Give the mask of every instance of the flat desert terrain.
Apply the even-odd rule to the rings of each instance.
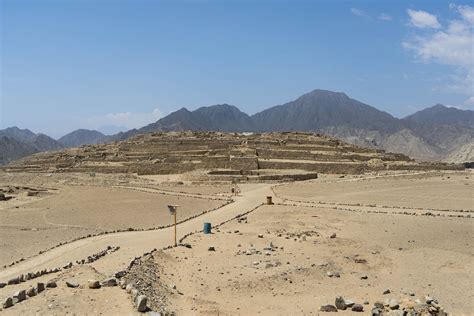
[[[240,195],[229,195],[230,184],[197,184],[179,180],[180,176],[164,178],[96,175],[92,183],[89,177],[81,175],[54,175],[49,178],[24,174],[0,174],[0,187],[15,186],[13,199],[0,202],[2,266],[0,270],[0,282],[6,282],[20,275],[43,270],[49,271],[33,279],[0,288],[1,302],[19,290],[32,288],[39,282],[55,281],[58,285],[1,311],[6,315],[118,314],[123,315],[142,314],[137,311],[136,292],[147,297],[147,309],[151,311],[181,315],[322,315],[321,306],[334,305],[337,295],[362,306],[364,316],[370,313],[377,301],[394,315],[399,311],[424,305],[438,315],[474,315],[474,221],[473,172],[447,172],[371,174],[356,176],[322,176],[316,180],[288,183],[239,183]],[[178,219],[184,221],[178,225],[179,246],[173,248],[173,227],[147,230],[170,224],[172,219],[165,207],[169,204],[180,204]],[[122,270],[127,272],[121,279],[123,289],[119,286],[89,289],[89,279],[103,280]],[[81,259],[102,251],[106,254],[91,262],[81,263]],[[212,234],[204,234],[202,230],[205,221],[213,224]],[[265,205],[266,196],[273,196],[274,205]],[[55,246],[59,242],[66,243],[38,254],[40,250]],[[350,307],[338,314],[354,314]],[[78,286],[68,288],[66,281]],[[58,266],[61,271],[48,272]],[[10,266],[10,262],[26,259]],[[33,189],[39,192],[28,196]],[[64,267],[70,261],[73,267]],[[433,300],[435,305],[425,305]]]

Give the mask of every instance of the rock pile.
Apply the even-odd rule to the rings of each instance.
[[[377,301],[371,311],[371,316],[387,316],[391,315],[395,316],[400,315],[421,316],[421,315],[444,316],[448,315],[444,308],[440,305],[438,301],[429,296],[425,296],[423,300],[417,299],[405,299],[400,302],[394,298],[389,298],[385,299],[383,303]]]
[[[371,310],[370,315],[375,316],[403,316],[407,315],[412,316],[446,316],[448,315],[438,301],[427,295],[423,300],[415,299],[416,300],[405,299],[400,302],[394,298],[387,298],[383,303],[378,301],[376,302]],[[354,312],[364,312],[364,308],[362,304],[358,304],[351,300],[346,299],[341,296],[336,296],[334,305],[330,304],[320,306],[320,311],[325,312],[338,312],[338,310],[350,310]],[[368,302],[364,302],[365,306],[369,304]]]

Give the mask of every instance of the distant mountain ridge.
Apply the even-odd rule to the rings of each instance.
[[[422,110],[415,113],[404,118],[403,121],[415,127],[418,125],[427,126],[453,125],[471,128],[474,126],[474,111],[466,110],[462,110],[452,107],[447,107],[441,104],[437,104],[433,106]]]
[[[358,145],[382,149],[394,152],[400,152],[420,160],[437,160],[448,159],[453,152],[466,144],[472,143],[474,135],[474,111],[449,108],[439,104],[415,113],[403,119],[396,118],[371,106],[350,98],[345,93],[316,89],[290,102],[275,106],[250,116],[231,105],[225,104],[199,108],[193,111],[183,108],[145,127],[112,136],[111,140],[124,140],[134,135],[156,131],[180,131],[191,130],[200,131],[245,132],[297,131],[310,132],[321,132]],[[470,152],[467,148],[462,152]],[[463,155],[453,155],[458,158]]]
[[[58,139],[58,142],[65,147],[78,147],[82,145],[89,144],[97,144],[107,142],[108,138],[107,136],[97,131],[93,130],[82,129],[78,129]]]
[[[63,146],[51,137],[43,134],[36,134],[27,129],[21,129],[17,127],[11,127],[0,131],[0,165],[5,164],[13,160],[18,159],[31,154],[39,152],[55,150],[63,148]]]
[[[295,100],[282,105],[272,107],[256,114],[252,116],[258,130],[267,131],[275,130],[283,131],[288,129],[302,131],[310,131],[321,130],[325,128],[334,126],[351,128],[375,130],[387,132],[392,132],[400,129],[401,125],[399,121],[387,113],[350,98],[344,93],[317,89],[300,97]]]
[[[187,131],[254,132],[289,131],[321,132],[361,146],[383,149],[387,151],[403,153],[415,159],[428,160],[441,160],[463,162],[473,152],[474,136],[474,111],[457,109],[438,104],[417,112],[402,119],[398,119],[387,113],[349,97],[345,93],[316,89],[284,104],[275,106],[250,116],[232,105],[224,104],[202,107],[192,111],[182,108],[144,127],[106,136],[96,131],[78,130],[62,137],[57,143],[61,146],[68,147],[124,140],[136,135],[158,131]],[[35,136],[28,133],[21,133],[23,140]]]

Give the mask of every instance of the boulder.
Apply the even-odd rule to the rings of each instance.
[[[90,279],[92,280],[88,280],[88,287],[91,289],[99,289],[101,286],[99,281],[97,280]]]
[[[135,301],[137,310],[137,311],[141,312],[145,312],[147,309],[147,297],[144,295],[138,295]]]
[[[364,310],[363,306],[360,304],[354,304],[351,309],[352,311],[357,312],[363,312]]]
[[[37,290],[33,287],[32,287],[25,293],[30,297],[32,297],[37,295]]]
[[[1,282],[0,283],[0,289],[6,286],[8,284]]]
[[[5,194],[1,192],[0,193],[0,201],[5,201],[6,199]]]
[[[116,286],[117,284],[117,279],[113,277],[105,279],[101,283],[101,285],[105,287],[109,287]]]
[[[51,280],[52,281],[48,281],[46,285],[47,288],[55,288],[57,287],[57,283],[56,282]]]
[[[388,305],[391,310],[395,310],[400,308],[398,300],[394,299],[390,299]]]
[[[336,309],[345,310],[347,309],[347,306],[346,306],[344,298],[340,296],[337,296],[335,300],[335,306],[338,308]]]
[[[45,284],[40,282],[38,282],[37,285],[36,290],[37,288],[37,293],[40,293],[45,290]]]
[[[320,311],[325,312],[337,312],[338,310],[336,306],[328,304],[329,305],[323,305],[320,307]]]
[[[15,302],[21,302],[25,300],[26,300],[26,291],[24,290],[19,290],[21,291],[17,291],[13,296],[14,303]]]
[[[7,285],[19,284],[20,282],[20,277],[16,277],[11,279],[7,282],[9,284]]]
[[[371,310],[371,316],[382,316],[383,314],[383,309],[382,309],[375,307]]]
[[[119,278],[119,279],[126,275],[126,271],[122,270],[123,271],[116,272],[114,276],[117,278]]]
[[[7,297],[4,301],[2,305],[3,307],[3,309],[9,308],[13,306],[14,305],[13,300],[13,298],[11,297]]]
[[[79,284],[77,282],[73,281],[67,281],[65,282],[67,286],[67,287],[71,288],[75,288],[79,287]]]
[[[346,299],[345,301],[345,305],[350,308],[353,307],[355,303],[351,300]]]

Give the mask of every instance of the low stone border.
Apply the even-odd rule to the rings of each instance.
[[[391,214],[398,215],[421,216],[439,217],[462,218],[466,218],[470,219],[474,218],[470,214],[466,215],[457,214],[435,214],[429,211],[420,214],[416,212],[400,211],[399,212],[395,211],[391,212],[378,210],[358,210],[349,208],[345,208],[336,206],[326,207],[327,208],[344,211],[347,211],[359,213],[376,214]],[[289,202],[279,203],[275,203],[276,205],[285,206],[301,207],[318,208],[324,207],[324,205],[322,204],[307,202],[300,202],[292,201],[293,203]]]
[[[130,190],[154,194],[169,195],[174,196],[178,196],[194,198],[207,200],[222,201],[229,201],[230,198],[214,196],[211,194],[207,195],[199,193],[193,193],[185,192],[157,189],[150,186],[137,187],[117,186],[110,186],[113,188],[117,188]],[[153,190],[155,191],[146,191],[146,189]]]
[[[66,269],[72,268],[74,264],[70,261],[69,263],[61,267],[50,269],[44,269],[39,271],[33,272],[29,272],[25,274],[22,274],[16,277],[11,279],[7,282],[0,282],[0,288],[7,287],[5,286],[19,284],[36,278],[45,275],[59,272]],[[96,261],[108,254],[119,250],[121,247],[116,247],[108,246],[107,249],[101,251],[88,257],[85,259],[75,261],[77,265],[91,263]]]

